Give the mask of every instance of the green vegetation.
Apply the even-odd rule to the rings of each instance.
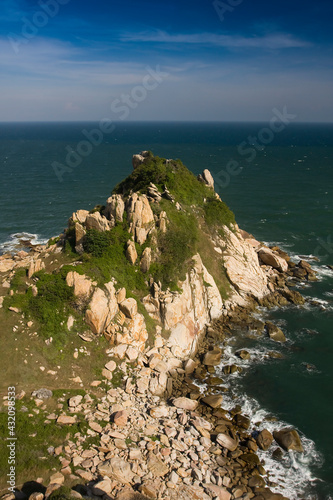
[[[113,192],[120,194],[128,195],[131,190],[139,192],[146,193],[148,187],[151,182],[155,184],[162,192],[165,186],[169,189],[176,200],[187,205],[195,204],[202,205],[205,197],[211,196],[211,190],[197,179],[196,176],[185,167],[180,160],[172,160],[168,161],[163,158],[156,156],[155,157],[147,158],[144,163],[137,167],[126,179],[116,186]]]
[[[59,466],[59,458],[49,454],[47,450],[51,446],[55,447],[63,444],[69,438],[73,440],[76,433],[78,432],[85,436],[88,426],[83,415],[78,415],[78,422],[73,425],[58,425],[53,422],[45,423],[45,419],[50,410],[38,410],[33,400],[27,397],[22,400],[16,402],[16,426],[15,431],[17,439],[16,444],[16,472],[17,484],[26,480],[27,477],[33,478],[43,473],[45,478],[51,473],[52,469],[58,470]],[[5,451],[0,454],[0,481],[0,487],[5,487],[6,475],[8,472],[8,455]],[[8,416],[6,412],[0,412],[0,434],[4,437],[8,435]],[[85,448],[92,445],[91,438],[87,438],[84,443]],[[49,404],[56,404],[53,397]]]
[[[72,495],[72,491],[69,487],[65,486],[61,486],[61,487],[52,492],[50,496],[49,495],[49,500],[66,500],[74,497]]]
[[[88,230],[84,242],[84,248],[87,253],[84,255],[81,270],[94,279],[101,285],[109,281],[112,277],[116,279],[120,287],[125,287],[130,291],[147,291],[146,277],[140,270],[138,265],[134,266],[127,261],[126,254],[126,244],[130,237],[126,222],[122,223],[118,223],[111,231],[99,232],[94,229]],[[139,248],[139,259],[144,248]]]
[[[156,281],[161,281],[164,288],[168,287],[175,290],[178,289],[177,284],[179,280],[184,280],[189,266],[191,257],[197,252],[198,228],[196,219],[193,214],[177,211],[172,205],[168,211],[169,222],[166,233],[158,233],[158,246],[160,253],[158,261],[152,264],[150,271]]]
[[[235,218],[233,213],[224,202],[212,196],[207,198],[206,202],[204,206],[205,219],[207,224],[210,228],[214,229],[220,232],[222,231],[222,226],[225,225],[229,227],[233,224],[235,224]]]

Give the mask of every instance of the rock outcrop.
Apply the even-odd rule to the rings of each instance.
[[[179,284],[182,292],[163,292],[155,282],[152,293],[144,298],[143,302],[147,310],[151,317],[159,321],[165,329],[170,331],[169,344],[173,348],[173,352],[180,357],[185,357],[194,353],[197,347],[200,337],[206,325],[221,315],[222,307],[222,298],[214,280],[203,264],[198,254],[193,257],[194,264],[191,270],[187,275],[185,281]]]

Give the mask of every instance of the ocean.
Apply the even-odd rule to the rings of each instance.
[[[103,204],[115,185],[132,171],[131,159],[133,154],[150,148],[156,156],[178,158],[197,175],[207,167],[215,178],[217,191],[234,212],[239,226],[268,244],[277,244],[291,255],[294,260],[308,259],[318,273],[319,282],[299,284],[299,289],[308,299],[305,306],[258,311],[259,317],[272,320],[282,328],[288,340],[283,346],[264,338],[249,338],[238,330],[226,348],[226,356],[233,360],[237,349],[244,346],[251,354],[251,361],[242,361],[243,372],[225,380],[230,390],[224,401],[225,407],[232,407],[239,402],[250,417],[254,429],[293,426],[300,432],[305,449],[304,455],[287,453],[282,461],[275,460],[271,454],[265,454],[265,467],[276,486],[275,490],[293,499],[308,499],[327,500],[333,497],[333,434],[330,427],[333,420],[333,402],[332,397],[333,375],[332,357],[333,351],[333,270],[328,266],[333,264],[333,125],[286,123],[284,127],[273,127],[265,123],[118,123],[112,132],[102,135],[97,133],[97,123],[1,123],[0,128],[0,253],[15,250],[20,240],[43,242],[63,231],[72,212],[80,208],[91,209],[97,204]],[[272,350],[280,351],[282,359],[272,359],[266,354]]]

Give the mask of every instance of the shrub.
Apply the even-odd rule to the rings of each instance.
[[[205,218],[207,225],[211,228],[220,229],[224,225],[230,227],[230,225],[235,223],[235,218],[233,213],[224,202],[214,197],[208,197],[204,206]]]

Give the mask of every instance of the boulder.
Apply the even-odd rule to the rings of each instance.
[[[119,411],[118,411],[114,414],[113,419],[114,422],[117,426],[122,427],[126,425],[128,420],[128,414],[126,410],[121,410]]]
[[[31,261],[28,271],[28,277],[29,279],[36,273],[43,269],[45,269],[45,264],[41,259],[38,259]]]
[[[75,251],[78,253],[83,253],[83,243],[86,232],[84,228],[80,223],[76,222],[75,225]]]
[[[258,254],[260,258],[263,263],[272,267],[280,272],[286,272],[288,269],[288,264],[285,259],[281,257],[274,252],[270,249],[266,247],[262,247],[258,252]]]
[[[214,181],[213,177],[211,173],[208,169],[205,169],[202,174],[202,177],[204,181],[210,188],[214,189]]]
[[[132,264],[134,264],[136,261],[138,256],[137,253],[134,241],[130,240],[129,239],[127,243],[126,256],[127,260]]]
[[[119,310],[116,295],[116,293],[113,282],[110,282],[105,285],[105,290],[98,288],[96,288],[93,294],[92,299],[86,311],[85,318],[93,333],[98,334],[102,333],[106,327]]]
[[[131,482],[134,475],[132,471],[129,463],[120,458],[115,457],[103,463],[98,466],[98,471],[102,476],[106,476],[119,482],[123,484],[127,484]]]
[[[123,216],[125,208],[125,203],[124,203],[122,195],[116,194],[115,194],[108,198],[106,203],[106,207],[104,211],[105,216],[109,219],[114,220],[117,222],[122,222],[123,220]]]
[[[133,319],[137,313],[137,301],[133,298],[129,298],[124,300],[119,304],[120,310],[124,313],[127,318]]]
[[[231,495],[225,487],[219,486],[211,484],[204,484],[205,489],[210,491],[213,495],[216,500],[229,500],[231,499]]]
[[[177,408],[183,409],[186,410],[190,410],[192,411],[196,409],[198,405],[198,401],[189,399],[190,398],[183,397],[179,397],[173,400],[173,405]]]
[[[298,433],[295,429],[289,428],[285,428],[278,431],[274,431],[273,434],[275,440],[285,451],[293,450],[297,452],[305,452],[303,447]]]
[[[207,352],[206,353],[203,359],[203,364],[207,366],[215,366],[219,365],[221,361],[222,351],[220,348],[216,347],[214,349]]]
[[[223,396],[221,395],[210,395],[203,398],[202,401],[204,403],[212,408],[216,408],[220,407],[223,400]]]
[[[92,289],[92,281],[84,275],[81,275],[74,271],[70,271],[66,277],[66,281],[67,285],[74,288],[74,294],[75,296],[83,299],[89,297]]]
[[[104,479],[92,485],[92,493],[97,496],[101,496],[108,495],[111,493],[112,489],[112,485],[110,480],[108,479]]]
[[[70,221],[73,222],[77,222],[80,224],[85,224],[86,219],[89,214],[89,211],[85,210],[76,210],[78,211],[74,212]]]
[[[85,223],[87,229],[94,229],[101,232],[110,230],[114,225],[114,221],[110,221],[104,216],[102,216],[99,212],[95,212],[87,215]]]
[[[48,399],[52,397],[53,396],[53,392],[51,390],[43,388],[40,389],[32,392],[32,397],[34,397],[38,399]]]
[[[216,440],[218,444],[224,448],[225,448],[230,451],[234,451],[236,450],[238,446],[238,442],[237,441],[226,434],[222,433],[221,433],[217,435]]]
[[[94,292],[92,299],[86,312],[85,317],[87,323],[90,327],[93,333],[98,334],[103,333],[109,313],[108,306],[108,299],[105,293],[101,288],[97,288]]]
[[[236,224],[232,232],[226,225],[222,227],[226,237],[219,241],[219,245],[223,250],[223,264],[226,270],[227,275],[230,281],[238,295],[234,295],[233,301],[241,305],[245,305],[245,300],[249,295],[259,299],[262,298],[269,293],[268,286],[268,280],[263,270],[260,266],[258,256],[251,245],[242,237]]]
[[[280,328],[273,323],[269,321],[265,321],[265,327],[268,334],[271,339],[277,342],[286,342],[286,338],[284,334]]]
[[[125,301],[126,295],[126,289],[124,288],[122,288],[118,290],[116,294],[118,304],[120,304],[124,299]]]
[[[265,429],[258,434],[256,441],[259,447],[260,448],[265,451],[267,451],[270,447],[273,441],[273,436],[269,430]]]
[[[149,158],[150,154],[148,151],[143,151],[139,154],[134,154],[132,158],[132,161],[133,169],[135,169],[142,164],[145,160],[145,159]]]
[[[63,425],[68,425],[75,424],[76,422],[76,418],[77,417],[73,416],[62,415],[57,418],[57,423]]]
[[[140,268],[143,273],[147,273],[149,270],[151,263],[151,254],[152,252],[150,247],[146,247],[142,254],[142,257],[140,263]]]

